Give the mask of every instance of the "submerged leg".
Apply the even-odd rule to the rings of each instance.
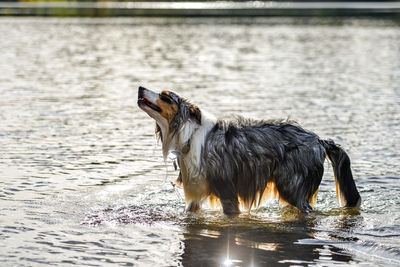
[[[186,208],[186,212],[196,212],[200,210],[201,206],[202,205],[198,202],[193,201],[189,203]]]
[[[276,185],[280,198],[287,202],[291,205],[297,207],[301,211],[307,213],[312,211],[312,205],[314,204],[316,196],[318,191],[318,187],[322,177],[323,176],[319,174],[312,177],[308,177],[304,178],[301,174],[294,174],[291,179],[279,177],[279,181],[276,181]]]
[[[314,203],[323,174],[324,170],[323,165],[324,158],[317,158],[313,153],[310,157],[306,150],[304,153],[291,155],[293,160],[286,162],[279,167],[275,181],[280,197],[281,197],[290,204],[296,207],[301,211],[307,213],[312,211],[312,206]]]
[[[220,197],[220,201],[221,203],[223,208],[223,212],[227,215],[232,215],[239,214],[240,212],[239,207],[239,203],[237,197],[237,196],[233,199],[221,199]]]
[[[211,187],[213,190],[212,194],[218,197],[220,201],[223,208],[223,212],[228,215],[232,215],[240,213],[238,197],[236,188],[232,181],[228,179],[224,179],[218,178],[219,179],[212,180],[211,183],[213,184]]]
[[[308,213],[312,211],[313,210],[311,206],[308,202],[309,201],[304,201],[298,206],[296,207],[303,212]]]

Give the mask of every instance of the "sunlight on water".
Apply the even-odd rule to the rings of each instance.
[[[361,19],[293,19],[287,18],[223,19],[66,19],[0,18],[0,27],[2,59],[0,63],[0,177],[0,262],[9,265],[91,265],[192,266],[198,264],[209,266],[318,265],[324,266],[345,265],[387,266],[400,264],[400,219],[399,148],[400,130],[400,29],[397,23],[389,20]],[[327,163],[314,212],[306,216],[289,207],[283,207],[276,201],[267,202],[257,209],[234,218],[223,215],[220,210],[207,208],[196,214],[183,213],[185,203],[182,190],[172,185],[178,174],[170,161],[164,162],[154,134],[154,122],[136,107],[137,88],[140,84],[153,89],[167,89],[176,91],[219,117],[228,117],[233,113],[256,118],[290,117],[324,138],[332,138],[346,149],[352,160],[352,169],[363,201],[360,211],[341,209],[337,204],[332,167]]]

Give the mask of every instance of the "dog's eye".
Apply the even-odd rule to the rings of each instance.
[[[169,97],[165,95],[161,94],[160,97],[161,100],[169,104],[173,103],[172,102],[170,98],[171,97]]]

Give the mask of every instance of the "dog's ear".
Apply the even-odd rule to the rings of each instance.
[[[200,124],[201,124],[201,112],[199,108],[195,105],[191,105],[189,108],[189,110],[190,118],[191,118]]]
[[[161,141],[162,143],[163,139],[162,132],[160,126],[156,123],[155,129],[155,133],[158,139],[159,138]]]

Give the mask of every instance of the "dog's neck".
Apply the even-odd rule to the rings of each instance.
[[[188,171],[188,175],[192,177],[194,176],[198,176],[201,168],[201,154],[203,146],[205,143],[207,134],[209,133],[214,126],[217,120],[214,116],[206,112],[202,111],[201,115],[201,123],[189,120],[184,123],[178,131],[162,140],[163,144],[163,149],[164,159],[166,160],[167,156],[170,152],[178,156],[181,160],[185,160]]]
[[[197,132],[201,127],[202,126],[198,124],[193,122],[186,122],[185,124],[179,133],[177,137],[176,147],[175,149],[179,154],[183,156],[189,153],[189,152],[191,148],[192,139],[197,137],[196,136]]]
[[[190,137],[189,140],[184,145],[181,149],[179,153],[183,155],[187,154],[190,151],[191,139]]]
[[[202,149],[206,141],[206,136],[211,130],[214,126],[216,122],[216,118],[213,116],[203,111],[202,110],[202,115],[201,124],[194,122],[189,121],[182,129],[179,133],[178,143],[176,149],[182,159],[185,160],[188,171],[188,176],[198,176],[201,169],[201,155]]]

